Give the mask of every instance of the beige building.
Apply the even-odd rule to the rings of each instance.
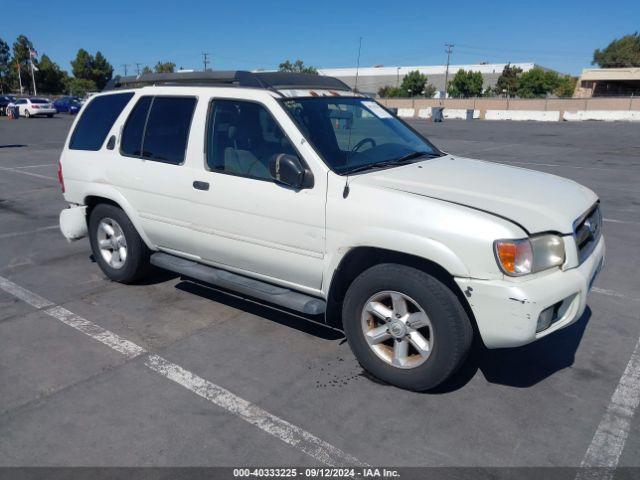
[[[577,84],[574,94],[574,98],[586,98],[608,96],[640,96],[640,68],[599,68],[597,69],[584,69]]]

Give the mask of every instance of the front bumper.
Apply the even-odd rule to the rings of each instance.
[[[479,331],[485,345],[489,348],[515,347],[532,342],[573,323],[582,315],[586,307],[588,294],[594,279],[603,265],[605,252],[604,238],[602,236],[591,255],[578,267],[539,276],[528,280],[517,282],[510,280],[481,280],[462,278],[455,279],[461,289],[465,294],[475,317]],[[536,332],[540,312],[561,302],[557,319],[551,326],[539,332]]]

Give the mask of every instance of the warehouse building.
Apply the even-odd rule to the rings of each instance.
[[[387,86],[396,87],[400,86],[405,75],[412,71],[417,70],[428,77],[428,82],[434,85],[439,93],[444,91],[447,66],[443,65],[437,66],[398,66],[386,67],[382,66],[362,67],[358,69],[358,83],[357,87],[360,92],[376,95],[380,88]],[[483,90],[489,87],[494,87],[506,64],[482,63],[481,64],[449,65],[449,80],[451,80],[458,70],[462,69],[481,73],[484,79]],[[339,78],[354,89],[356,82],[356,68],[327,68],[318,70],[319,74]],[[511,63],[512,66],[521,68],[525,72],[540,66],[530,62],[525,63]],[[551,69],[540,67],[546,70]]]

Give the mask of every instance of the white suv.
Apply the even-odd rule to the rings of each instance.
[[[95,96],[83,107],[67,139],[60,161],[59,176],[69,207],[61,212],[60,227],[69,240],[89,236],[95,260],[110,280],[133,283],[147,273],[151,265],[306,314],[310,318],[344,330],[352,350],[364,368],[384,381],[412,390],[427,390],[447,379],[464,360],[475,335],[489,348],[512,347],[532,342],[574,322],[584,311],[590,286],[602,266],[605,252],[598,198],[590,189],[553,175],[446,154],[376,102],[351,91],[341,81],[328,77],[280,73],[208,72],[117,79],[109,91]]]

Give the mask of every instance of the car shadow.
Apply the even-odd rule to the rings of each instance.
[[[202,284],[190,279],[183,279],[174,287],[179,290],[193,294],[266,319],[287,327],[327,340],[339,340],[345,338],[343,333],[327,326],[322,315],[312,317],[304,316],[277,306],[270,306],[242,296],[236,293],[208,285]]]
[[[480,371],[488,382],[518,388],[529,388],[559,371],[572,366],[575,359],[575,353],[582,339],[584,332],[592,313],[588,306],[582,316],[573,324],[535,342],[521,347],[489,350],[478,341],[474,342],[468,358],[458,372],[448,380],[428,393],[449,393],[463,387]]]
[[[7,144],[5,145],[0,145],[0,148],[18,148],[27,147],[27,145],[23,144]]]
[[[445,394],[461,389],[471,381],[479,370],[488,382],[517,388],[528,388],[542,381],[557,372],[573,365],[576,352],[592,313],[588,306],[582,316],[573,324],[535,342],[521,347],[500,349],[488,349],[478,339],[477,334],[468,357],[460,369],[449,379],[439,386],[424,393],[431,394]],[[143,283],[149,285],[179,278],[176,289],[211,300],[322,339],[346,341],[343,332],[327,326],[324,322],[323,316],[310,317],[273,305],[266,304],[225,289],[206,284],[166,271],[159,271]],[[387,385],[364,371],[362,375],[380,384]]]

